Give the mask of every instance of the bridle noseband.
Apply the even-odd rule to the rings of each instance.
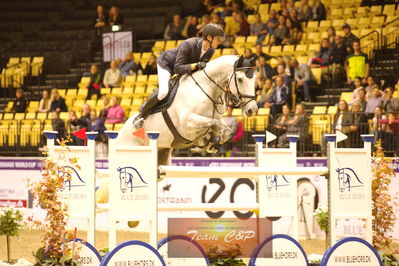
[[[231,76],[228,83],[227,90],[226,95],[227,93],[228,98],[235,106],[239,106],[244,107],[251,101],[256,99],[256,95],[252,95],[242,94],[238,86],[237,77],[237,71],[247,69],[247,71],[253,71],[253,67],[242,67],[238,68],[235,68],[234,71],[233,75],[231,75]],[[230,87],[231,82],[233,78],[234,76],[234,80],[237,92],[238,98],[231,92]],[[250,78],[252,77],[254,73],[249,74],[246,73],[246,77]],[[243,99],[250,99],[243,104],[242,103]]]

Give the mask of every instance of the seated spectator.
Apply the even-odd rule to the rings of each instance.
[[[122,75],[120,70],[119,69],[115,60],[112,60],[110,64],[110,68],[106,70],[103,81],[104,86],[108,88],[120,87],[122,82]]]
[[[124,23],[124,19],[122,15],[120,14],[119,9],[117,6],[113,6],[110,8],[109,17],[109,24],[111,27],[115,25],[122,25]]]
[[[367,85],[365,89],[366,91],[366,95],[367,99],[370,99],[372,97],[374,89],[376,88],[379,89],[378,85],[375,82],[374,78],[372,76],[368,76],[367,79]]]
[[[82,109],[82,114],[80,118],[73,121],[71,121],[71,122],[73,126],[76,126],[80,129],[86,128],[87,131],[91,131],[90,115],[91,109],[89,105],[87,104],[83,104]]]
[[[296,89],[305,101],[309,101],[311,100],[310,96],[310,86],[315,83],[315,79],[309,67],[305,64],[299,64],[297,60],[293,59],[292,61],[291,59],[291,67],[293,67],[295,71],[294,80],[296,84]]]
[[[347,59],[347,71],[348,83],[352,83],[355,78],[355,77],[359,77],[363,79],[365,79],[365,77],[369,76],[369,63],[367,54],[363,53],[361,50],[359,41],[354,41],[353,44],[353,53],[350,54]]]
[[[71,137],[72,141],[71,145],[83,145],[84,143],[85,142],[81,139],[73,135],[73,133],[81,129],[82,129],[79,123],[78,122],[78,118],[75,111],[71,110],[69,113],[68,119],[67,120],[67,124],[68,132]]]
[[[334,131],[339,131],[345,134],[349,134],[351,131],[351,126],[353,123],[353,117],[349,112],[349,108],[347,102],[343,100],[340,100],[338,104],[338,111],[334,116],[334,122],[333,127]],[[350,147],[350,138],[338,143],[338,147],[346,148]]]
[[[88,75],[90,78],[90,82],[88,88],[88,94],[87,99],[91,99],[92,94],[93,95],[97,95],[97,98],[99,98],[101,94],[102,81],[102,77],[96,64],[92,64],[90,69],[90,73]]]
[[[253,57],[253,54],[251,49],[249,48],[245,48],[244,53],[244,58],[249,59]]]
[[[255,81],[255,90],[256,92],[260,92],[261,91],[263,87],[265,82],[265,78],[263,76],[259,75],[257,75]]]
[[[375,87],[371,96],[367,101],[367,103],[365,111],[366,115],[368,118],[372,118],[374,113],[375,109],[380,106],[382,98],[380,91],[378,87]]]
[[[299,33],[300,31],[302,34],[303,30],[302,27],[301,22],[298,17],[297,11],[296,10],[292,11],[289,15],[289,19],[290,19],[292,25],[291,28],[297,28]]]
[[[49,112],[51,107],[51,103],[50,94],[48,90],[43,90],[42,93],[42,98],[39,103],[39,107],[37,111],[38,112]]]
[[[108,112],[110,101],[109,97],[108,96],[104,96],[102,100],[103,100],[103,107],[100,111],[99,118],[103,120],[104,121],[106,120]]]
[[[285,0],[281,0],[279,1],[280,3],[280,10],[277,12],[280,17],[282,15],[287,16],[286,14],[289,14],[289,12],[287,8],[287,1]]]
[[[27,103],[26,99],[24,95],[24,91],[20,88],[16,90],[16,98],[14,101],[11,111],[15,113],[25,113],[27,107]]]
[[[369,127],[367,118],[365,114],[361,111],[361,103],[359,102],[355,102],[352,106],[353,123],[350,127],[350,132],[347,137],[351,140],[351,147],[355,147],[358,148],[362,147],[363,143],[362,139],[361,138],[361,134],[367,134],[368,132],[368,127]],[[359,92],[362,92],[364,96],[362,97],[365,97],[365,93],[364,89]]]
[[[285,86],[283,77],[277,77],[276,80],[272,95],[271,96],[271,101],[269,104],[265,104],[265,107],[269,107],[271,108],[270,112],[274,120],[278,116],[276,115],[282,113],[282,106],[286,104],[291,104],[291,93],[287,86]]]
[[[388,87],[384,90],[384,94],[382,98],[381,104],[386,114],[387,113],[399,113],[399,98],[393,97],[393,94],[394,90],[392,87]]]
[[[263,52],[262,47],[262,45],[261,44],[257,44],[255,47],[255,54],[259,59],[261,56],[265,58],[265,60],[270,60],[268,59],[275,58]]]
[[[322,74],[328,73],[327,72],[327,67],[329,63],[329,59],[332,51],[331,50],[330,44],[328,38],[324,38],[321,42],[320,49],[315,58],[313,58],[310,65],[308,66],[311,68],[322,68]]]
[[[263,88],[262,86],[261,90],[257,91],[257,99],[258,107],[261,108],[268,106],[270,105],[268,104],[272,101],[273,89],[273,81],[270,79],[265,79],[263,83]]]
[[[278,64],[276,70],[277,71],[273,77],[271,78],[274,80],[276,80],[277,77],[281,77],[284,79],[284,83],[289,89],[291,86],[291,81],[290,76],[287,75],[285,71],[285,65],[283,64]]]
[[[381,106],[377,106],[373,112],[374,112],[374,115],[372,119],[372,128],[373,132],[376,137],[376,139],[381,139],[381,135],[379,134],[383,131],[381,130],[385,130],[385,124],[381,124],[380,120],[386,120],[387,118],[382,107]]]
[[[179,14],[175,14],[173,17],[173,22],[167,25],[163,37],[166,40],[178,40],[183,39],[182,33],[184,25],[183,24],[181,18]]]
[[[239,55],[237,49],[233,48],[232,47],[230,54],[231,55]]]
[[[65,101],[65,99],[60,96],[58,90],[56,89],[52,89],[51,92],[51,101],[50,112],[66,112],[68,111],[67,108]]]
[[[198,7],[197,12],[198,16],[202,16],[208,14],[208,15],[212,13],[215,7],[215,6],[212,5],[212,0],[203,0]]]
[[[288,34],[281,43],[283,45],[290,45],[299,44],[302,38],[302,33],[299,29],[299,28],[294,27],[293,23],[292,23],[291,19],[287,19],[286,22],[286,23],[288,30]]]
[[[143,74],[146,75],[157,74],[157,58],[153,53],[150,57],[148,62],[144,70],[143,69]]]
[[[331,51],[329,60],[328,71],[327,75],[323,77],[324,80],[328,80],[329,81],[335,85],[339,83],[344,80],[345,71],[344,66],[346,58],[346,49],[344,45],[343,44],[343,40],[342,36],[338,35],[336,36],[335,37],[335,41]]]
[[[90,123],[91,131],[97,132],[101,135],[103,135],[105,130],[104,120],[101,119],[97,117],[97,115],[96,111],[92,110],[90,113]]]
[[[238,17],[239,19],[238,21],[240,25],[239,31],[235,34],[238,36],[249,36],[251,33],[250,26],[245,17],[245,14],[241,13]]]
[[[203,17],[202,15],[202,20],[201,24],[198,24],[197,27],[197,35],[199,38],[202,34],[203,28],[208,24],[211,22],[211,17],[208,15],[204,15]]]
[[[266,61],[266,59],[262,56],[257,60],[258,62],[256,69],[256,73],[264,78],[272,78],[273,73],[273,69],[271,67]]]
[[[220,26],[224,29],[226,25],[225,24],[224,20],[221,16],[219,12],[217,13],[212,13],[211,18],[211,23],[212,23],[216,24]]]
[[[278,147],[289,147],[289,143],[287,137],[287,135],[299,135],[299,137],[301,141],[302,144],[306,138],[308,134],[309,124],[308,118],[306,114],[305,106],[302,104],[297,104],[295,110],[295,115],[287,121],[287,130],[285,134],[281,136],[278,140]]]
[[[359,42],[359,38],[354,35],[351,30],[351,26],[347,23],[345,23],[342,27],[343,32],[344,30],[344,38],[343,43],[346,48],[347,52],[347,54],[349,54],[353,53],[353,46],[355,42]],[[359,49],[360,47],[360,42],[359,44]]]
[[[257,44],[262,44],[268,34],[272,35],[279,22],[277,18],[277,14],[276,10],[272,9],[270,12],[268,21],[264,24],[258,35]]]
[[[357,102],[360,106],[360,112],[365,112],[367,104],[366,96],[366,92],[365,89],[359,89],[358,94],[358,98]]]
[[[299,8],[297,8],[298,16],[299,20],[302,22],[306,22],[312,19],[312,11],[308,4],[308,0],[301,0],[301,3]]]
[[[295,0],[287,0],[287,9],[290,14],[294,11],[296,11]]]
[[[276,121],[274,125],[275,131],[276,136],[279,137],[283,135],[287,132],[288,124],[288,122],[291,118],[291,110],[289,106],[290,105],[285,104],[282,108],[282,114],[278,116]]]
[[[356,77],[353,84],[354,86],[353,94],[353,98],[352,103],[359,100],[359,90],[364,89],[362,85],[362,79],[360,77]]]
[[[260,14],[256,14],[255,16],[256,22],[250,25],[251,29],[251,35],[257,35],[261,34],[262,29],[264,28],[264,24],[261,20],[261,16]]]
[[[384,130],[382,136],[383,143],[383,147],[385,152],[394,151],[397,143],[397,137],[399,133],[399,119],[397,119],[397,115],[394,113],[388,113],[387,115],[387,119],[383,120],[385,119],[380,120],[381,125],[385,125]]]
[[[187,19],[185,26],[182,32],[183,37],[187,38],[191,38],[196,36],[197,35],[197,31],[198,19],[196,16],[189,16]]]
[[[124,78],[129,75],[134,74],[139,74],[140,66],[140,65],[136,63],[133,59],[133,53],[129,52],[128,52],[125,57],[119,65],[119,68],[123,77]]]
[[[274,30],[272,34],[272,39],[271,41],[272,45],[281,45],[283,40],[288,37],[289,31],[289,30],[287,26],[286,25],[286,19],[284,16],[280,16],[278,19],[279,23],[277,27]]]
[[[319,0],[312,0],[313,4],[311,8],[311,20],[316,21],[326,20],[326,16],[327,12],[325,7],[323,3]]]
[[[335,42],[336,38],[337,37],[335,28],[333,26],[329,26],[327,29],[327,38],[329,39],[330,45],[331,43],[333,47],[335,46]],[[346,51],[346,45],[345,47],[345,53]]]
[[[108,18],[104,12],[104,9],[102,5],[98,5],[97,8],[97,13],[95,18],[94,19],[92,24],[95,31],[95,41],[94,45],[96,49],[100,48],[102,43],[102,38],[103,28],[105,27],[108,20]]]
[[[107,118],[106,119],[105,123],[115,124],[116,123],[124,123],[125,113],[123,109],[119,104],[119,100],[118,97],[115,96],[111,98],[111,107],[108,108]]]
[[[67,133],[65,125],[65,122],[61,119],[60,118],[60,112],[52,112],[52,121],[51,119],[52,129],[53,131],[57,131],[57,139],[61,140],[62,139],[66,137]]]

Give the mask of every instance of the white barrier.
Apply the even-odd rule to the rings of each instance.
[[[295,201],[289,203],[288,209],[283,211],[268,211],[271,202],[263,198],[256,203],[245,204],[235,203],[226,203],[220,204],[212,203],[176,205],[178,204],[158,205],[157,200],[157,139],[160,133],[148,132],[149,140],[149,146],[122,146],[116,145],[117,132],[106,132],[110,138],[109,145],[109,153],[110,215],[109,247],[113,249],[116,245],[116,221],[125,220],[150,220],[150,244],[155,247],[157,243],[157,211],[202,211],[241,210],[258,211],[262,217],[273,216],[291,216],[296,220],[296,195],[293,191],[293,186],[296,190],[296,182],[292,182],[289,188],[292,192],[290,198],[294,197]],[[298,167],[294,166],[266,167],[190,167],[166,166],[159,166],[159,172],[163,178],[181,178],[185,177],[206,178],[212,177],[225,178],[235,178],[239,177],[252,178],[258,180],[259,176],[272,175],[297,175],[301,174],[322,175],[328,172],[328,167]],[[259,186],[259,196],[267,197],[267,180],[266,176]],[[296,146],[294,140],[291,148],[281,151],[280,158],[284,158],[290,154],[296,153]],[[259,154],[262,161],[267,153],[267,149]],[[258,139],[258,149],[262,150],[262,140]],[[291,160],[296,162],[296,156]],[[297,228],[295,232],[297,237]]]
[[[371,182],[372,178],[371,157],[371,147],[374,137],[373,135],[361,135],[365,146],[362,148],[336,148],[336,135],[326,135],[328,143],[328,165],[330,170],[329,191],[330,229],[330,244],[334,245],[338,239],[353,236],[353,232],[359,232],[357,236],[362,238],[372,244],[372,215]],[[358,226],[348,222],[349,219],[359,220]]]
[[[70,173],[68,177],[64,176],[64,186],[63,190],[59,192],[59,196],[63,202],[68,205],[68,213],[70,218],[80,219],[84,219],[88,221],[88,225],[87,240],[90,244],[95,245],[95,173],[95,140],[98,133],[96,132],[88,132],[86,133],[88,140],[87,146],[68,146],[67,148],[59,146],[55,146],[56,131],[45,131],[43,132],[47,139],[47,145],[49,157],[57,163],[62,164],[61,167],[65,167],[70,168]],[[69,161],[69,159],[77,158],[77,163],[80,167],[80,169],[74,169]]]

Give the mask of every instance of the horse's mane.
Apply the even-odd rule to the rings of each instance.
[[[233,64],[237,61],[239,57],[236,55],[223,55],[213,60],[208,63],[209,66],[218,65],[222,62],[231,62]]]

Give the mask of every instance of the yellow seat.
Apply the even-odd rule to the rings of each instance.
[[[232,112],[232,115],[235,116],[242,116],[242,109],[238,108],[234,108]]]
[[[82,88],[78,90],[77,95],[87,97],[88,93],[88,89],[84,88]]]
[[[140,97],[135,97],[134,99],[133,97],[132,106],[141,106],[143,102],[143,99]]]
[[[374,5],[372,6],[371,7],[369,12],[372,14],[377,15],[383,14],[382,13],[382,5]]]
[[[109,95],[111,93],[111,89],[109,88],[101,88],[100,93],[103,95]]]
[[[58,93],[60,96],[65,97],[66,93],[66,89],[57,89]]]
[[[382,25],[382,23],[383,25],[385,21],[385,17],[383,16],[375,16],[377,17],[373,17],[371,23],[373,27],[378,27]]]
[[[368,25],[368,27],[371,21],[371,17],[361,17],[360,19],[359,17],[358,24],[361,25]]]
[[[393,4],[389,5],[385,5],[384,7],[383,14],[388,16],[392,16],[395,15],[396,10],[395,5],[396,4]]]
[[[332,8],[330,11],[330,15],[329,17],[333,19],[335,19],[342,18],[343,16],[343,10],[341,9],[336,8]]]
[[[178,46],[185,40],[177,40],[176,45],[177,46]]]
[[[8,64],[13,65],[15,65],[19,63],[20,62],[20,58],[18,57],[10,57],[8,63]]]
[[[67,94],[66,92],[66,96],[76,96],[77,94],[77,89],[68,89]]]
[[[152,52],[143,52],[141,55],[141,59],[146,59],[148,62],[149,57],[150,58],[152,54]]]
[[[30,101],[28,107],[28,112],[34,112],[38,110],[39,106],[39,101]]]
[[[233,49],[231,48],[224,48],[222,52],[222,55],[230,55]]]
[[[305,44],[298,44],[300,45],[296,45],[295,51],[295,55],[297,56],[306,54],[307,52],[307,47],[309,47]]]
[[[319,29],[322,31],[326,30],[327,28],[331,26],[332,22],[331,20],[324,20],[320,21],[319,25]]]
[[[336,28],[340,28],[345,24],[345,20],[343,19],[334,19],[332,22],[332,26]]]
[[[246,40],[245,46],[246,48],[250,48],[254,47],[257,41],[257,38],[259,37],[255,36],[248,36]]]
[[[14,115],[14,119],[19,121],[20,120],[26,119],[25,118],[25,113],[17,113]]]
[[[329,122],[327,119],[323,120],[324,119],[318,119],[316,115],[316,117],[311,116],[311,125],[310,129],[311,129],[312,140],[313,144],[321,144],[323,135],[329,132]]]
[[[108,130],[113,130],[113,128],[114,124],[106,123],[105,124],[105,128]]]
[[[248,23],[251,24],[255,23],[256,21],[255,15],[248,15],[247,20]]]
[[[355,16],[356,12],[356,8],[345,8],[343,12],[343,16],[346,18],[350,18]],[[351,26],[353,26],[352,23]]]
[[[301,56],[296,58],[299,63],[306,64],[308,63],[308,57],[304,56]]]
[[[353,92],[342,92],[340,98],[340,100],[343,100],[347,102],[348,103],[352,102],[353,98]]]
[[[154,74],[153,75],[149,75],[147,83],[149,85],[157,85],[158,83],[158,75]]]
[[[34,112],[28,112],[25,117],[25,119],[35,119],[36,117],[36,113]]]
[[[237,36],[237,38],[236,36],[233,44],[233,47],[237,49],[239,48],[243,48],[245,47],[246,37],[242,36]]]
[[[337,113],[338,107],[336,106],[329,106],[328,109],[327,113],[331,116],[331,115],[335,115]]]
[[[6,120],[12,120],[14,117],[14,113],[6,113],[3,115],[3,119]]]
[[[43,65],[44,61],[44,57],[34,57],[31,64],[31,70],[32,76],[39,76],[42,72]]]
[[[260,115],[269,115],[270,113],[270,108],[260,108],[259,107],[258,112],[257,114]]]
[[[152,46],[152,50],[155,54],[156,53],[164,51],[165,43],[165,41],[157,41],[154,44],[153,48]]]
[[[176,47],[176,41],[174,40],[169,40],[167,41],[166,41],[165,45],[164,50],[168,50],[172,49]]]
[[[5,107],[5,112],[11,112],[11,110],[13,106],[14,103],[11,101],[10,100],[7,104],[6,109]]]
[[[130,75],[126,76],[124,83],[124,86],[127,87],[133,86],[137,76],[135,75]]]
[[[91,100],[86,100],[86,105],[87,103],[90,107],[90,108],[94,110],[96,106],[97,100],[93,100],[89,99]]]
[[[281,54],[282,52],[282,46],[272,46],[270,49],[270,55],[276,56]]]
[[[133,57],[136,62],[140,60],[141,58],[141,53],[133,53]]]
[[[317,84],[321,84],[321,68],[311,68],[311,70],[313,74],[314,78],[315,77]]]
[[[65,121],[68,119],[69,115],[69,113],[67,112],[61,112],[59,118]]]
[[[84,100],[77,100],[73,102],[73,107],[82,108],[83,104],[85,103]]]
[[[309,32],[307,35],[307,42],[310,43],[317,43],[319,44],[321,40],[321,34],[318,32]]]
[[[122,88],[112,88],[111,93],[111,95],[116,96],[120,96],[122,93]]]
[[[312,113],[314,115],[324,115],[326,113],[327,109],[327,107],[325,106],[314,106]]]
[[[260,4],[258,8],[258,13],[262,15],[260,16],[263,16],[269,14],[269,10],[270,4]]]
[[[120,105],[123,107],[127,107],[128,109],[131,105],[131,98],[123,98],[120,103]]]
[[[309,51],[315,52],[317,53],[320,49],[320,44],[317,44],[313,43],[315,44],[310,44],[308,50]]]
[[[274,10],[273,9],[277,11],[281,9],[281,4],[279,3],[272,3],[270,7],[270,10]]]
[[[310,21],[307,23],[307,27],[305,28],[312,30],[317,30],[318,28],[319,22],[317,21]]]
[[[134,89],[134,87],[124,87],[123,92],[122,94],[125,95],[133,95]]]
[[[116,123],[118,124],[114,124],[114,129],[112,130],[118,131],[122,128],[124,124],[122,123]]]
[[[285,45],[283,48],[282,52],[285,54],[294,54],[295,50],[295,46],[293,45]]]
[[[257,115],[256,117],[255,115],[256,131],[263,131],[268,127],[269,119],[269,115]]]
[[[139,96],[143,96],[145,93],[145,86],[143,85],[139,85],[137,86],[136,86],[134,91],[134,95]]]
[[[46,119],[47,119],[47,113],[38,113],[36,117],[36,119],[42,120],[42,121]]]
[[[148,75],[138,75],[136,80],[135,83],[137,85],[144,85],[146,84],[148,79]]]
[[[146,94],[148,95],[152,93],[155,88],[157,88],[157,86],[153,85],[148,85],[146,89]]]

